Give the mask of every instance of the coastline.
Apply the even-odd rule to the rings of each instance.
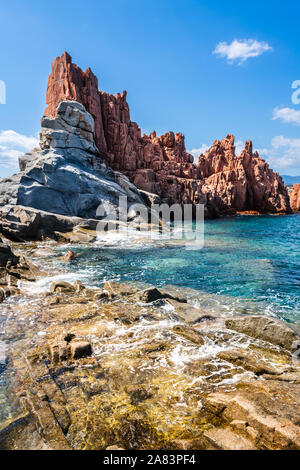
[[[299,403],[300,379],[300,364],[293,359],[289,343],[279,343],[293,334],[291,326],[268,317],[243,315],[221,314],[189,304],[177,285],[174,289],[145,288],[145,284],[137,288],[131,283],[106,282],[103,288],[88,288],[78,281],[75,285],[58,280],[41,292],[24,292],[3,302],[4,318],[1,324],[1,337],[8,346],[5,373],[9,375],[10,400],[15,408],[0,427],[1,448],[42,449],[105,449],[111,446],[130,449],[300,449],[299,417],[295,403]],[[268,327],[255,327],[256,320],[272,322]],[[241,318],[244,326],[250,323],[244,332],[233,322]],[[40,255],[49,249],[49,244],[39,244]],[[271,336],[261,337],[269,327]],[[43,254],[37,266],[43,265]],[[275,404],[271,394],[278,396]]]

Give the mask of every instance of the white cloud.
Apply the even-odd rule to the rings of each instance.
[[[28,137],[24,135],[18,133],[12,130],[2,130],[0,133],[0,165],[13,170],[18,169],[18,157],[38,146],[39,142],[37,138],[33,137]]]
[[[261,157],[266,159],[270,165],[270,167],[278,171],[286,169],[295,168],[300,169],[300,139],[296,138],[287,138],[283,136],[276,136],[272,139],[270,148],[259,149],[258,151]]]
[[[292,123],[298,125],[300,125],[300,110],[296,110],[291,108],[286,107],[284,108],[278,108],[278,107],[273,110],[273,120],[281,119],[283,122],[288,123]]]
[[[197,159],[200,155],[205,153],[210,147],[209,145],[203,144],[198,148],[194,148],[190,150],[188,150],[186,151],[194,156],[194,159]]]
[[[273,49],[267,42],[261,42],[253,39],[249,39],[241,40],[235,39],[230,43],[222,42],[218,43],[218,44],[213,52],[215,54],[220,58],[226,58],[230,64],[236,61],[240,64],[246,61],[247,59],[259,56],[265,52]]]
[[[235,152],[237,156],[241,155],[242,152],[245,148],[245,142],[241,140],[238,140],[235,142],[236,152]]]

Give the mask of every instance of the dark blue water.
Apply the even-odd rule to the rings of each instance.
[[[114,279],[124,281],[138,281],[159,286],[172,285],[194,289],[199,293],[198,304],[202,306],[212,305],[219,308],[238,312],[268,314],[293,322],[300,323],[300,304],[299,300],[300,274],[300,215],[280,216],[245,216],[205,222],[205,245],[203,249],[190,251],[180,244],[137,243],[129,246],[125,243],[118,243],[110,247],[76,247],[72,248],[81,256],[68,267],[76,277],[92,285],[98,285],[108,279]]]

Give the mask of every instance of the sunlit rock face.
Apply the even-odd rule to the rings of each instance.
[[[131,121],[129,108],[126,98],[126,93],[112,95],[99,90],[97,79],[89,67],[84,73],[77,65],[72,63],[72,58],[66,53],[54,60],[48,82],[46,115],[54,116],[57,105],[62,99],[74,100],[82,103],[93,117],[95,122],[94,136],[96,144],[102,157],[115,170],[125,173],[138,188],[159,195],[166,203],[197,204],[202,202],[205,206],[206,216],[213,217],[221,213],[233,213],[237,211],[255,210],[260,212],[283,213],[291,212],[287,190],[280,176],[271,170],[266,162],[253,152],[251,141],[246,142],[245,149],[239,157],[235,155],[234,136],[230,135],[220,141],[216,141],[206,153],[200,156],[198,164],[194,163],[193,156],[186,151],[183,134],[170,132],[158,137],[155,131],[149,135],[141,135],[141,131],[137,123]]]
[[[245,148],[239,157],[235,155],[234,136],[230,135],[220,141],[215,141],[213,145],[205,154],[200,156],[198,163],[201,175],[205,178],[206,184],[211,185],[215,188],[219,199],[219,207],[224,208],[233,208],[238,211],[251,210],[255,210],[260,212],[281,213],[290,212],[290,207],[288,193],[283,181],[279,174],[270,169],[268,164],[259,156],[257,152],[253,152],[252,141],[246,141]]]
[[[290,203],[292,210],[296,211],[300,211],[300,184],[295,184],[293,187],[293,189],[290,195]]]
[[[94,140],[94,121],[92,116],[87,112],[82,104],[74,101],[63,101],[58,104],[55,117],[44,116],[41,122],[40,147],[20,158],[20,172],[8,178],[0,178],[0,231],[13,239],[37,239],[43,236],[49,236],[56,231],[65,231],[83,223],[95,230],[97,221],[106,215],[118,210],[120,196],[127,197],[129,207],[135,203],[143,204],[144,200],[138,190],[123,174],[114,172],[100,157],[99,152]],[[99,213],[99,207],[104,208]]]

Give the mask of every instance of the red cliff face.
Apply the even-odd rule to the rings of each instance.
[[[280,176],[269,168],[266,162],[260,158],[257,153],[252,153],[252,142],[246,142],[246,148],[238,158],[235,154],[234,137],[230,135],[221,141],[216,141],[206,153],[200,156],[198,164],[194,163],[193,157],[185,150],[184,135],[177,133],[169,132],[159,137],[154,133],[142,136],[139,126],[130,120],[130,113],[125,93],[113,95],[98,90],[98,80],[89,68],[84,73],[77,65],[73,64],[70,56],[66,53],[54,60],[48,82],[46,115],[55,116],[56,107],[61,100],[69,99],[81,102],[95,119],[95,140],[101,156],[115,170],[125,173],[139,189],[158,194],[165,203],[205,203],[207,216],[214,216],[220,213],[231,213],[236,211],[253,210],[264,212],[290,212],[290,207],[288,194]]]
[[[44,114],[56,118],[56,107],[60,101],[68,99],[77,101],[83,104],[88,111],[93,117],[95,121],[95,140],[100,152],[106,152],[107,150],[103,127],[100,95],[98,89],[98,80],[89,67],[84,73],[77,65],[72,63],[72,59],[70,55],[64,52],[62,56],[55,59],[52,65],[52,72],[49,77],[46,98],[47,107]]]
[[[215,141],[213,145],[205,154],[200,156],[198,163],[201,175],[205,178],[205,183],[215,188],[219,198],[218,205],[220,209],[225,211],[229,208],[233,208],[238,211],[253,210],[261,212],[269,212],[274,213],[289,212],[290,209],[287,190],[282,179],[279,174],[270,169],[268,165],[264,160],[260,158],[257,152],[253,153],[252,145],[252,141],[246,141],[245,147],[240,156],[236,156],[235,152],[234,139],[233,135],[229,135],[221,141]]]
[[[300,184],[295,184],[293,187],[293,189],[290,195],[290,203],[292,210],[296,211],[300,211]]]

